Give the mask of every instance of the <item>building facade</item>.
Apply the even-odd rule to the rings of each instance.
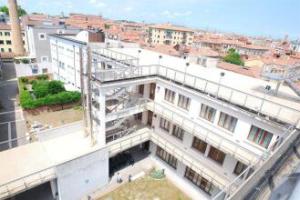
[[[11,28],[9,24],[1,23],[0,24],[0,52],[3,53],[12,53],[12,35]],[[23,29],[22,34],[24,47],[27,51],[28,50],[27,41],[26,35],[24,30]]]
[[[148,30],[148,42],[151,44],[163,44],[170,45],[174,46],[178,44],[188,45],[192,45],[193,41],[194,34],[193,30],[187,28],[181,27],[177,27],[169,25],[157,25],[153,26],[150,26]]]
[[[29,56],[35,58],[38,63],[45,62],[51,62],[50,42],[49,35],[52,34],[77,34],[80,30],[81,29],[63,26],[53,25],[29,25],[27,26],[26,27],[26,34],[28,42]]]
[[[269,93],[252,92],[256,88],[269,86],[274,90],[275,84],[214,68],[206,68],[198,64],[187,64],[185,59],[160,54],[148,50],[125,46],[120,47],[108,48],[104,46],[96,46],[71,38],[55,37],[51,41],[51,52],[60,56],[67,52],[72,43],[79,44],[73,53],[77,54],[78,58],[75,64],[76,69],[69,69],[73,64],[65,59],[65,63],[57,59],[59,73],[55,77],[82,90],[84,98],[83,105],[85,113],[85,124],[93,143],[103,147],[109,146],[113,144],[119,145],[118,141],[125,146],[120,148],[124,150],[131,147],[133,139],[135,144],[150,144],[147,148],[151,155],[168,173],[172,173],[195,191],[200,199],[222,199],[231,194],[254,172],[260,169],[260,163],[267,159],[284,139],[293,131],[297,131],[299,127],[300,112],[298,104],[292,103],[291,99],[272,98]],[[282,86],[284,90],[294,97],[298,98],[289,88]],[[290,102],[288,107],[282,104],[285,100]],[[131,143],[124,141],[128,137],[132,138]],[[73,76],[67,76],[73,71]]]

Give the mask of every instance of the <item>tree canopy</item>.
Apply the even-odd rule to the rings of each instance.
[[[226,62],[238,65],[244,66],[244,63],[241,58],[239,53],[238,52],[237,53],[235,49],[231,48],[232,49],[229,49],[227,54],[224,58],[223,60]]]
[[[19,17],[22,16],[26,15],[27,13],[25,9],[24,9],[20,6],[18,6],[18,13]],[[9,10],[7,6],[4,6],[0,7],[0,12],[7,13],[5,14],[9,15]]]

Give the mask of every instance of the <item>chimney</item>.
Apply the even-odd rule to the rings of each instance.
[[[16,56],[21,56],[25,55],[25,51],[22,36],[21,27],[17,8],[18,8],[16,0],[8,0],[9,11],[9,15],[11,24],[12,38],[12,49],[15,57]]]

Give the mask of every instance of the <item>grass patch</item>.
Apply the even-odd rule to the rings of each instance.
[[[166,179],[159,180],[155,180],[149,176],[142,178],[132,182],[124,184],[117,189],[96,200],[121,200],[119,199],[126,200],[152,200],[156,199],[163,200],[186,200],[190,199],[169,181]]]

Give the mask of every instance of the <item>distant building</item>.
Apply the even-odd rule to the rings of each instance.
[[[53,75],[54,79],[63,81],[66,85],[69,90],[80,90],[81,85],[80,74],[81,76],[81,71],[80,67],[83,60],[82,54],[86,55],[87,51],[87,43],[97,43],[104,42],[104,36],[103,32],[98,31],[82,31],[77,34],[70,35],[66,35],[54,34],[50,36],[50,46],[52,61],[52,65]]]
[[[8,24],[4,23],[0,23],[0,50],[1,54],[12,54],[12,37],[11,26]],[[24,30],[22,30],[22,34],[24,47],[27,51],[28,50],[26,37],[25,34]]]
[[[165,25],[154,25],[149,27],[149,33],[148,42],[151,44],[161,44],[172,45],[174,46],[178,44],[188,45],[192,45],[194,36],[194,31],[191,29],[183,27],[178,27],[167,24]]]
[[[35,58],[38,63],[45,62],[51,62],[51,58],[50,43],[49,34],[77,34],[81,30],[78,28],[67,27],[63,25],[35,25],[37,26],[32,25],[28,25],[26,28],[26,32],[28,43],[29,54],[30,56]]]

